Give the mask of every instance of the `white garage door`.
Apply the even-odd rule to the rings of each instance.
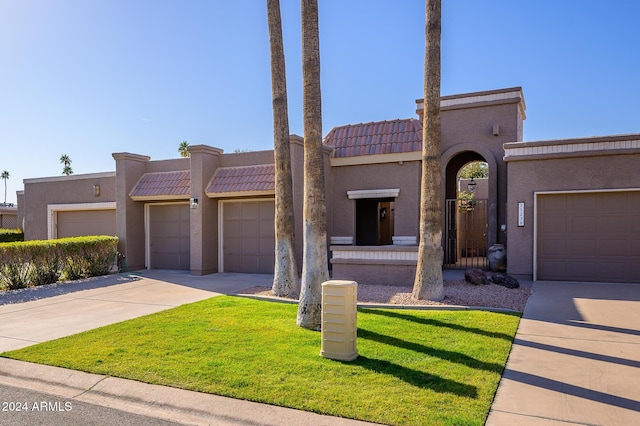
[[[57,228],[56,237],[60,238],[95,235],[101,235],[116,236],[116,213],[115,209],[105,209],[102,210],[57,211]]]
[[[629,282],[640,283],[640,191],[622,192],[575,193],[569,194],[547,194],[538,196],[537,251],[537,278],[543,280],[587,281],[608,282]]]
[[[149,249],[148,268],[157,269],[190,270],[190,214],[189,205],[185,203],[178,204],[150,204],[148,212],[149,230]]]
[[[275,239],[274,222],[275,206],[273,200],[260,201],[223,202],[223,267],[225,272],[260,273],[273,273],[275,258]]]

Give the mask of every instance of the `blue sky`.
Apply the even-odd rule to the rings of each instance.
[[[235,149],[263,150],[272,147],[272,112],[265,0],[0,0],[0,170],[10,171],[6,201],[15,203],[15,191],[22,189],[25,178],[61,175],[60,155],[68,154],[75,174],[111,171],[116,167],[111,153],[127,151],[159,159],[176,158],[179,142],[213,145],[231,153]],[[625,0],[443,0],[442,95],[522,86],[527,106],[525,141],[640,132],[638,116],[640,53],[640,2]],[[415,116],[415,99],[423,97],[424,25],[424,0],[319,0],[324,134],[334,126]],[[281,0],[285,41],[291,133],[302,134],[302,97],[299,0]]]

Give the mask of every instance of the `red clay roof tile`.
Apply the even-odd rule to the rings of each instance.
[[[265,165],[242,166],[236,167],[225,167],[217,169],[214,175],[208,185],[205,192],[209,194],[238,192],[275,191],[275,168],[274,164],[267,164]]]
[[[129,195],[132,198],[160,198],[164,199],[175,198],[183,199],[189,197],[190,193],[190,170],[183,170],[181,171],[159,172],[146,173],[142,176]]]
[[[325,145],[334,148],[333,158],[381,154],[399,153],[421,151],[422,147],[422,126],[418,119],[395,119],[397,120],[365,123],[335,127],[328,133],[324,140]]]

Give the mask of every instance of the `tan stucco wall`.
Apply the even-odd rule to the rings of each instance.
[[[419,210],[420,162],[416,161],[411,162],[375,164],[366,165],[333,167],[331,171],[330,182],[330,197],[334,202],[333,216],[333,225],[329,230],[329,235],[355,237],[355,200],[348,198],[347,191],[359,190],[400,189],[399,195],[395,200],[394,225],[394,236],[418,236]]]
[[[590,152],[580,152],[569,154],[555,153],[525,157],[509,156],[508,148],[507,159],[509,178],[507,217],[509,240],[507,247],[507,262],[508,272],[513,275],[531,278],[533,274],[534,226],[534,192],[634,189],[640,188],[640,175],[635,171],[640,163],[640,150],[631,151],[609,150]],[[512,149],[525,146],[550,147],[567,144],[567,140],[517,144],[505,145]],[[525,202],[525,227],[518,227],[518,202]],[[609,138],[590,138],[582,140],[570,140],[571,144],[591,144],[613,139]],[[640,139],[640,135],[632,135],[626,139]]]
[[[47,206],[51,204],[75,204],[116,202],[115,187],[115,175],[112,171],[106,173],[87,174],[29,179],[24,180],[24,196],[20,200],[20,209],[25,212],[24,226],[25,240],[48,239],[47,218]],[[95,197],[93,190],[94,185],[100,185],[100,195]]]

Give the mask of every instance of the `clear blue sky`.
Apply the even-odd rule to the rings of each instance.
[[[24,178],[61,175],[60,155],[68,154],[75,174],[115,170],[111,153],[127,151],[162,159],[177,157],[179,142],[213,145],[230,152],[236,149],[262,150],[272,148],[271,88],[265,0],[0,0],[0,169],[9,171],[7,202],[13,202]],[[629,0],[443,0],[442,95],[522,86],[527,106],[526,141],[640,132],[637,101],[640,97],[640,2]],[[319,0],[324,133],[339,125],[415,116],[415,99],[423,97],[424,25],[425,0]],[[291,133],[302,134],[302,99],[299,0],[282,0]]]

